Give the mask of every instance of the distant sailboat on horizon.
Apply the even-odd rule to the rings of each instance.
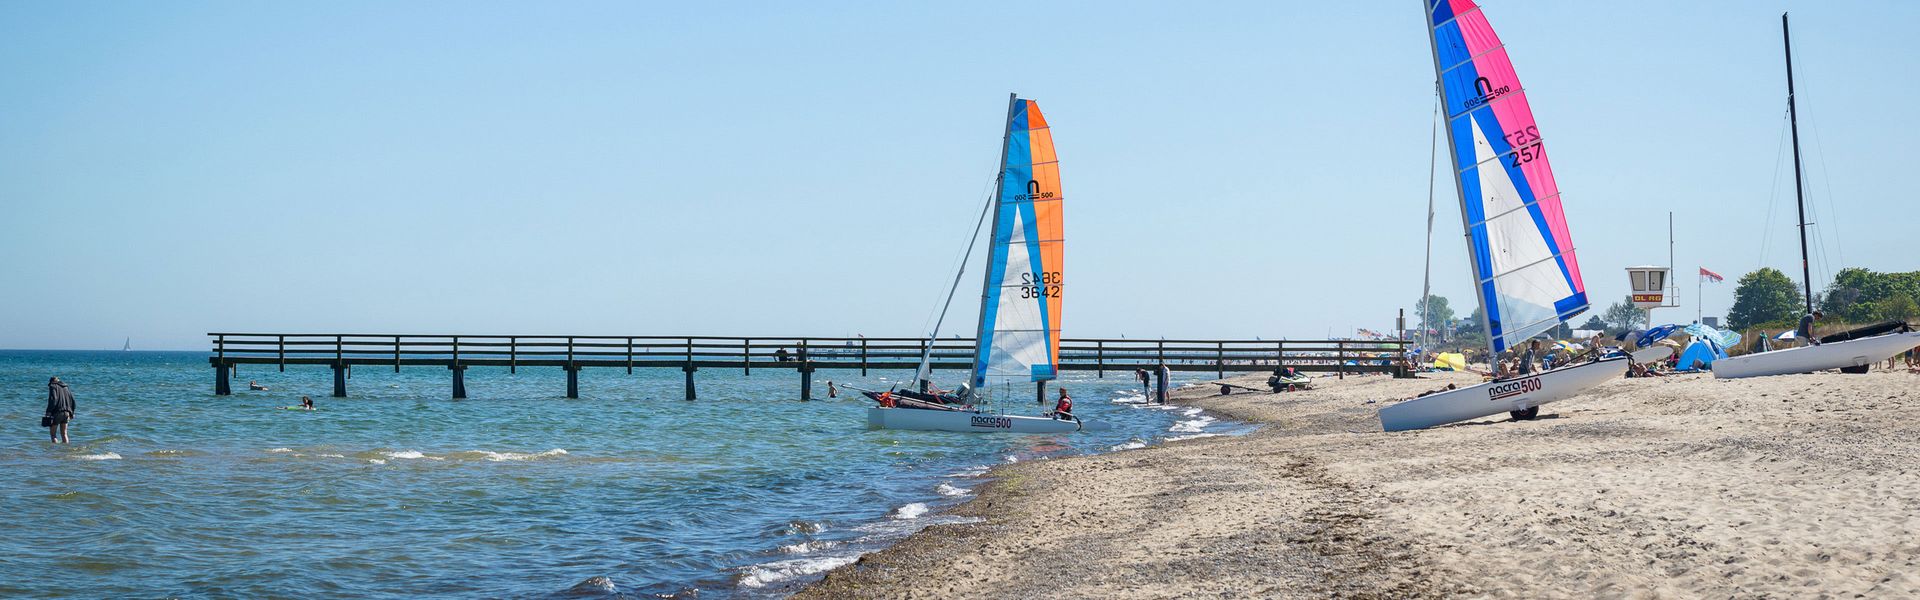
[[[131,351],[130,337],[128,337],[123,344],[122,352]]]

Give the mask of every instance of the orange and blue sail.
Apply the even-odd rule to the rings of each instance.
[[[1010,106],[986,272],[972,381],[975,387],[1018,380],[1039,382],[1056,378],[1064,292],[1062,202],[1058,166],[1050,129],[1036,102],[1015,97]]]
[[[1545,150],[1543,138],[1505,48],[1478,7],[1470,0],[1426,0],[1437,75],[1440,79],[1455,170],[1476,277],[1476,288],[1486,316],[1489,337],[1495,351],[1502,351],[1577,315],[1589,306],[1560,197]]]

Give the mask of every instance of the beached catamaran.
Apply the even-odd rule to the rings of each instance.
[[[1445,122],[1472,268],[1492,357],[1583,312],[1589,306],[1557,188],[1544,150],[1543,139],[1504,46],[1472,0],[1425,0],[1434,62],[1441,85]],[[1416,429],[1508,412],[1518,419],[1533,418],[1541,404],[1566,398],[1599,383],[1624,375],[1628,358],[1615,357],[1429,395],[1383,408],[1378,413],[1385,431]]]
[[[1046,382],[1056,378],[1064,294],[1062,201],[1058,168],[1051,132],[1036,102],[1010,96],[1001,163],[995,191],[982,215],[993,222],[983,284],[976,348],[970,379],[957,398],[962,401],[982,405],[997,386],[1009,392],[1015,382],[1034,382],[1037,394],[1044,399]],[[926,401],[900,392],[869,393],[883,405],[867,409],[870,428],[981,432],[1050,433],[1105,428],[1098,422],[991,413],[981,409]],[[928,378],[925,356],[915,382]]]
[[[1848,372],[1864,373],[1869,365],[1920,345],[1920,332],[1913,331],[1904,323],[1888,323],[1823,338],[1827,343],[1748,354],[1715,360],[1710,368],[1716,378],[1736,378],[1801,373],[1831,369],[1841,369]],[[1793,85],[1790,36],[1787,14],[1782,14],[1782,29],[1786,63],[1788,112],[1792,133],[1796,190],[1806,311],[1813,312],[1813,297],[1808,257],[1804,194]]]

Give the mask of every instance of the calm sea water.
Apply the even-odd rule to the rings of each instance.
[[[1078,414],[1117,423],[1113,432],[1021,436],[865,430],[863,398],[797,402],[797,373],[701,370],[699,402],[684,402],[679,371],[583,370],[580,400],[565,399],[560,369],[470,369],[467,400],[451,401],[446,370],[356,368],[346,399],[331,398],[331,373],[325,367],[241,367],[232,397],[212,396],[212,370],[201,353],[0,351],[0,499],[0,597],[677,596],[711,598],[775,596],[942,518],[940,508],[965,499],[987,465],[1141,446],[1169,438],[1239,431],[1190,409],[1141,406],[1129,373],[1071,374],[1060,384],[1074,392]],[[49,375],[68,381],[79,399],[71,446],[51,446],[38,423]],[[816,383],[828,381],[883,388],[890,382],[879,372],[820,371]],[[282,410],[313,395],[318,411]],[[248,379],[272,387],[270,392],[242,392]],[[1032,401],[1008,406],[1033,415]],[[943,383],[963,379],[960,373],[941,373]]]

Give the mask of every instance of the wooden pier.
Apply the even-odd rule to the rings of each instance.
[[[749,376],[756,370],[792,370],[800,375],[800,399],[811,399],[813,373],[820,369],[858,370],[863,377],[871,370],[914,370],[928,345],[926,338],[742,337],[706,336],[559,336],[211,333],[216,395],[230,395],[232,377],[240,365],[273,365],[283,372],[288,365],[325,365],[333,371],[333,396],[345,397],[352,367],[439,367],[449,371],[452,399],[466,398],[465,369],[473,366],[563,369],[567,376],[567,398],[578,398],[579,373],[585,369],[680,369],[684,374],[685,399],[696,400],[695,373],[702,369],[736,369]],[[1163,363],[1172,371],[1228,373],[1266,371],[1285,366],[1308,372],[1406,374],[1399,360],[1411,341],[1391,340],[1206,340],[1062,339],[1060,370],[1128,373],[1137,368],[1153,370]],[[976,344],[969,338],[942,338],[931,342],[932,368],[970,370]]]

